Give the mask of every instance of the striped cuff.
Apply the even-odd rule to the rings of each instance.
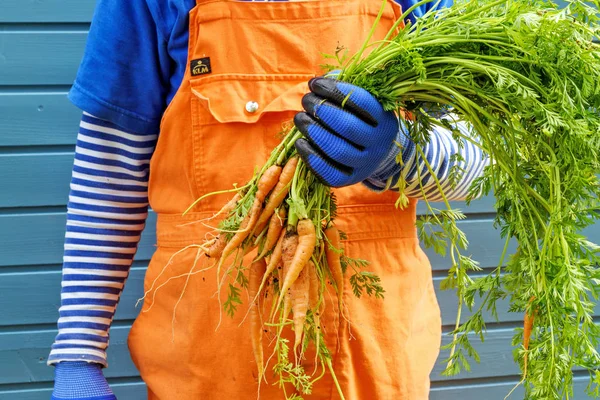
[[[396,182],[392,182],[392,184],[388,185],[388,178],[400,175],[402,167],[398,160],[399,155],[402,154],[402,165],[405,165],[411,161],[416,150],[414,142],[410,138],[407,132],[403,121],[400,121],[398,134],[395,143],[390,152],[370,178],[366,179],[363,184],[373,191],[381,192],[386,190],[389,187],[393,187]]]
[[[443,201],[442,192],[447,200],[463,200],[467,198],[473,182],[483,174],[485,168],[489,163],[489,159],[477,145],[466,139],[462,138],[457,140],[453,137],[452,131],[437,126],[432,130],[429,141],[422,149],[424,157],[417,151],[414,143],[410,139],[405,125],[401,125],[398,142],[401,146],[394,146],[391,153],[381,165],[373,176],[363,183],[373,191],[383,191],[388,188],[398,190],[397,184],[401,177],[407,182],[404,191],[407,196],[413,198],[425,198],[429,201]],[[454,127],[465,137],[474,138],[469,126],[463,122],[457,122]],[[397,162],[397,158],[402,150],[403,167]]]

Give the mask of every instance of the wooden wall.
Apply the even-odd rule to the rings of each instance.
[[[65,98],[79,64],[95,2],[91,0],[0,0],[0,399],[21,400],[48,399],[52,388],[53,370],[46,366],[47,355],[56,332],[55,324],[58,315],[62,250],[68,185],[80,112]],[[522,316],[509,313],[502,306],[499,323],[490,323],[486,343],[477,345],[481,356],[481,364],[474,367],[474,372],[451,378],[441,377],[442,363],[438,365],[432,375],[432,400],[501,400],[520,377],[512,359],[510,340],[513,328],[521,324]],[[130,326],[138,311],[134,306],[142,291],[143,274],[155,242],[154,225],[155,217],[151,215],[112,329],[107,376],[119,399],[145,399],[145,387],[128,355],[126,337]],[[488,272],[498,261],[503,244],[492,224],[494,202],[490,199],[482,199],[468,208],[469,218],[460,224],[471,241],[470,251]],[[438,296],[442,308],[444,329],[451,330],[458,303],[453,293],[439,291]],[[428,252],[434,267],[437,287],[448,269],[448,261]],[[577,399],[584,398],[585,376],[577,377]],[[600,227],[595,227],[587,233],[598,242]],[[523,398],[518,391],[512,398]]]

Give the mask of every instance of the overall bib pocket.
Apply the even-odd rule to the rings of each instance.
[[[232,189],[234,184],[241,186],[251,178],[253,171],[263,165],[272,150],[281,141],[281,134],[287,121],[291,121],[295,113],[301,109],[301,98],[308,90],[307,82],[314,75],[308,74],[266,74],[262,75],[246,74],[220,74],[190,80],[191,92],[192,137],[195,181],[199,184],[198,191],[201,195],[215,191]],[[228,193],[209,197],[200,207],[202,211],[218,210],[233,194]]]

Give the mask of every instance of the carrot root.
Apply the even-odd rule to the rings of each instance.
[[[264,374],[264,359],[262,343],[263,329],[259,304],[260,302],[260,293],[259,289],[261,280],[266,270],[266,264],[264,260],[258,260],[253,263],[250,268],[248,290],[250,298],[254,299],[250,305],[250,325],[252,346],[258,370],[258,380],[261,381]]]
[[[285,223],[286,212],[285,208],[281,207],[277,213],[274,213],[270,220],[268,229],[263,248],[258,258],[263,258],[276,244]]]
[[[278,303],[281,303],[283,296],[296,280],[312,255],[313,252],[316,245],[316,236],[315,227],[311,219],[303,219],[298,222],[297,231],[298,244],[283,283],[281,287],[280,297]],[[284,255],[286,254],[284,249]]]
[[[528,361],[528,353],[530,341],[536,314],[536,310],[531,310],[528,313],[526,309],[524,316],[523,342],[523,345],[525,352],[523,360],[523,375],[524,379],[527,375]],[[529,301],[529,305],[536,299],[533,295]]]
[[[283,238],[281,246],[281,257],[282,267],[279,276],[279,289],[280,289],[278,301],[274,301],[275,306],[272,311],[276,312],[280,307],[282,302],[287,296],[289,288],[283,288],[283,283],[288,277],[289,273],[299,242],[298,235],[290,232],[285,232]],[[289,314],[289,310],[287,314],[284,313],[284,319]],[[271,314],[270,320],[274,317]]]
[[[212,258],[219,258],[222,254],[227,244],[226,237],[224,233],[220,233],[205,253],[207,257]]]
[[[344,280],[343,271],[341,265],[341,255],[338,250],[341,250],[341,242],[339,230],[334,226],[330,226],[324,232],[329,244],[325,246],[325,252],[328,265],[337,290],[339,312],[341,316],[343,313],[343,304]]]
[[[294,175],[298,162],[298,157],[294,157],[289,159],[283,168],[279,177],[279,181],[273,190],[272,194],[269,198],[261,215],[256,225],[256,231],[260,232],[266,225],[277,207],[279,207],[288,193],[290,188],[290,183]]]
[[[300,272],[298,277],[290,289],[290,295],[292,306],[295,339],[294,344],[294,353],[297,357],[297,347],[301,344],[302,340],[306,315],[309,308],[309,273],[306,267]]]

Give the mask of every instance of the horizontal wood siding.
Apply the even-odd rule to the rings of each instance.
[[[49,398],[52,388],[53,370],[45,365],[49,350],[56,332],[55,326],[59,308],[62,251],[69,180],[80,111],[70,104],[66,96],[80,62],[95,2],[90,0],[3,0],[0,4],[0,400],[40,400]],[[499,322],[490,322],[486,343],[474,342],[481,355],[481,364],[473,366],[472,372],[449,378],[440,375],[444,365],[440,362],[433,371],[431,400],[501,400],[518,381],[518,370],[513,361],[510,343],[513,329],[520,325],[523,316],[508,312],[507,301],[499,304]],[[134,304],[143,294],[143,279],[147,263],[154,249],[155,237],[155,216],[152,212],[112,328],[109,355],[110,366],[105,372],[119,399],[142,400],[146,398],[144,385],[128,354],[126,340],[129,329],[139,310]],[[494,198],[485,198],[470,205],[456,204],[470,215],[459,224],[471,241],[469,251],[484,269],[483,273],[489,272],[498,262],[504,243],[493,226]],[[452,328],[457,309],[455,293],[438,291],[445,333]],[[449,262],[427,250],[434,269],[434,278],[437,289],[448,268]],[[586,375],[577,373],[575,399],[585,398]],[[600,237],[600,225],[586,232],[597,242]],[[522,398],[522,392],[517,390],[512,398]],[[448,355],[443,351],[440,360]]]

